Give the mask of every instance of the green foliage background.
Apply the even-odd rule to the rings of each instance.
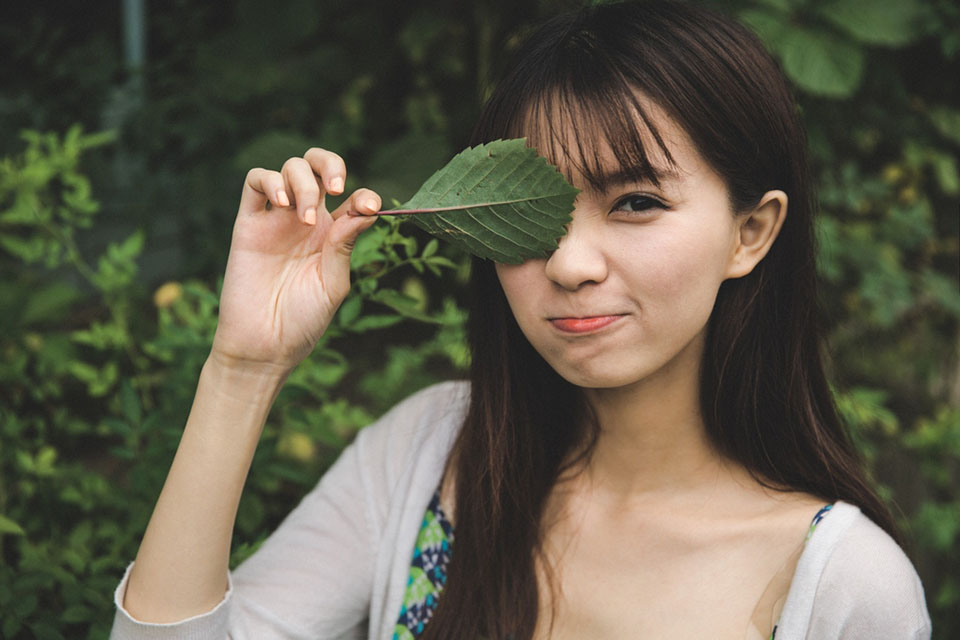
[[[0,638],[102,638],[112,619],[111,591],[133,556],[176,446],[216,321],[217,290],[243,175],[252,166],[276,167],[315,144],[341,152],[349,167],[348,190],[364,184],[401,201],[465,143],[481,102],[507,51],[537,20],[580,3],[549,0],[396,3],[295,0],[272,5],[246,0],[213,3],[155,0],[148,4],[148,62],[140,72],[123,68],[120,3],[20,3],[5,7],[0,33],[0,232]],[[960,636],[960,290],[960,178],[956,161],[960,142],[960,10],[951,0],[737,0],[709,3],[740,18],[763,36],[795,86],[808,128],[820,183],[823,301],[836,394],[877,481],[899,514],[924,583],[938,639]],[[354,288],[332,330],[279,396],[258,451],[238,517],[233,561],[249,555],[323,472],[354,433],[399,399],[432,381],[459,375],[466,363],[461,305],[466,260],[413,227],[382,221],[357,245]]]

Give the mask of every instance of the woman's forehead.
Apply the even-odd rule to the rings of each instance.
[[[679,161],[696,152],[688,135],[666,112],[650,100],[644,99],[638,102],[639,109],[624,105],[603,108],[599,105],[591,105],[581,101],[558,98],[534,100],[512,126],[511,137],[526,137],[528,144],[555,166],[572,182],[583,183],[596,190],[604,190],[619,183],[636,182],[651,182],[655,184],[686,169]]]

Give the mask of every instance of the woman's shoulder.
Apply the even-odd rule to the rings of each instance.
[[[414,393],[395,405],[380,418],[361,432],[373,434],[381,431],[407,437],[428,437],[432,432],[448,430],[459,426],[464,417],[470,397],[470,383],[463,380],[452,380],[431,385]]]
[[[356,439],[356,444],[366,458],[380,458],[390,465],[399,462],[405,463],[412,454],[425,461],[431,459],[444,460],[463,422],[470,399],[470,384],[466,381],[448,381],[429,386],[413,394],[400,402],[369,426],[361,430]]]
[[[922,599],[923,593],[918,575],[912,563],[905,553],[889,534],[865,515],[854,505],[840,501],[833,508],[833,512],[824,518],[824,524],[833,516],[843,516],[843,521],[837,523],[837,532],[830,532],[828,523],[823,534],[832,533],[823,549],[828,555],[821,580],[821,588],[825,589],[835,584],[847,591],[857,591],[864,595],[871,595],[880,600],[903,598]]]
[[[799,563],[787,605],[809,621],[809,629],[797,638],[843,637],[858,638],[894,637],[901,638],[927,638],[931,631],[922,583],[911,561],[893,538],[852,504],[838,501],[818,525],[809,540]]]

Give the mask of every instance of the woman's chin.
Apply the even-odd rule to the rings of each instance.
[[[575,365],[557,366],[551,363],[555,371],[570,384],[587,389],[611,389],[624,387],[634,384],[643,378],[642,374],[633,375],[626,373],[622,367],[617,367],[579,366]]]

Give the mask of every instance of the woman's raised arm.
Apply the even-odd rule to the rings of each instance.
[[[201,373],[194,402],[172,465],[142,541],[125,593],[124,608],[136,619],[147,622],[173,622],[209,611],[221,601],[226,589],[231,536],[241,492],[268,412],[287,375],[314,348],[349,289],[350,253],[359,234],[374,223],[375,216],[346,216],[349,210],[369,215],[380,209],[380,198],[371,190],[359,189],[332,213],[325,208],[324,195],[342,193],[346,174],[343,162],[334,152],[311,148],[303,158],[288,159],[280,172],[254,168],[247,175],[234,229],[220,302],[220,316],[212,349]]]

